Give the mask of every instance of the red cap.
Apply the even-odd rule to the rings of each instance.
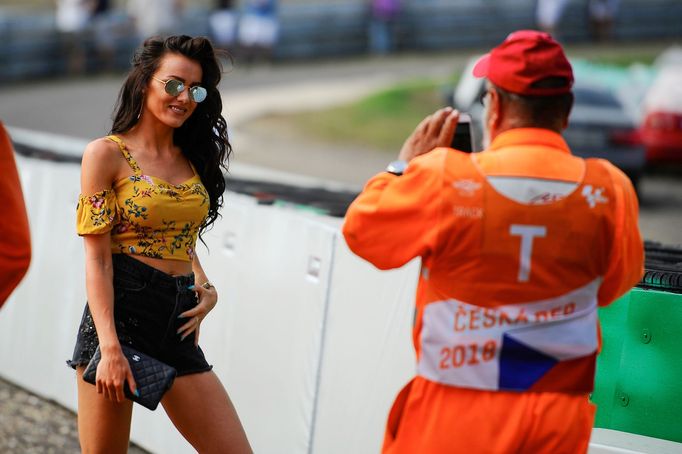
[[[555,95],[569,93],[574,82],[572,68],[560,45],[547,33],[531,30],[521,30],[510,34],[504,41],[489,53],[480,58],[474,67],[473,74],[477,77],[485,77],[493,84],[509,92],[522,95],[541,96]],[[544,88],[534,86],[538,82],[549,77],[557,77],[566,79],[566,84],[558,87]]]

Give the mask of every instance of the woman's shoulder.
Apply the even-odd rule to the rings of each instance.
[[[89,142],[83,153],[82,160],[82,166],[83,170],[95,173],[107,177],[113,181],[120,171],[121,165],[125,163],[125,159],[121,152],[118,144],[106,137],[102,137]]]
[[[121,152],[118,144],[107,136],[98,138],[88,143],[84,150],[83,157],[84,159],[89,158],[95,158],[98,160],[109,160],[114,161],[121,157]]]

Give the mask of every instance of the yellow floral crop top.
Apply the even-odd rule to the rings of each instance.
[[[133,170],[134,174],[114,182],[113,188],[101,191],[91,195],[80,195],[77,210],[77,231],[79,235],[111,233],[112,253],[121,253],[173,260],[189,261],[193,259],[195,246],[199,230],[208,213],[209,207],[209,196],[193,166],[194,176],[179,185],[173,185],[157,177],[144,175],[136,162],[129,153],[123,141],[117,136],[106,137],[117,143],[121,152]]]

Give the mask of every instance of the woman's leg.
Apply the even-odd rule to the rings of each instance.
[[[124,454],[128,451],[133,401],[126,400],[121,403],[115,403],[98,394],[95,386],[86,382],[81,378],[85,367],[78,367],[77,372],[78,394],[78,428],[82,454],[97,454],[101,453],[112,454],[120,453]]]
[[[178,377],[161,402],[166,412],[175,426],[200,454],[217,453],[230,453],[239,454],[252,452],[244,430],[228,395],[218,378],[213,372],[205,372]]]

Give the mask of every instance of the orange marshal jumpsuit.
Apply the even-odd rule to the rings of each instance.
[[[0,175],[0,207],[2,211],[0,218],[0,308],[24,276],[29,266],[31,254],[30,235],[26,210],[21,186],[14,158],[14,151],[9,136],[0,121]]]
[[[417,375],[399,394],[389,415],[382,452],[391,454],[486,453],[577,453],[586,451],[594,418],[594,406],[587,400],[593,386],[595,362],[599,342],[597,306],[609,304],[636,284],[643,273],[643,246],[638,227],[638,203],[631,184],[623,173],[605,160],[575,158],[560,135],[545,129],[521,128],[501,133],[486,152],[469,154],[442,147],[412,160],[403,176],[381,173],[372,178],[350,208],[342,231],[351,250],[381,269],[398,268],[417,256],[423,260],[417,292],[413,338],[417,361]]]

